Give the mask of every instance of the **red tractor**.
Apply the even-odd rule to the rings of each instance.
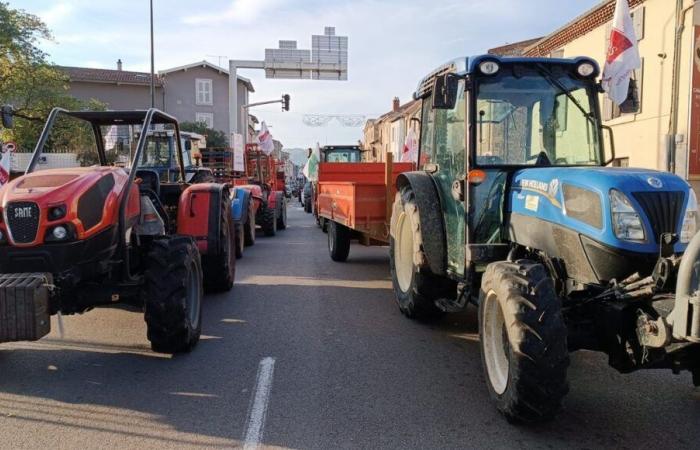
[[[287,225],[287,219],[285,189],[285,179],[281,164],[276,158],[261,151],[256,144],[247,144],[245,153],[246,161],[246,171],[245,176],[235,180],[235,186],[250,190],[252,198],[256,201],[251,202],[255,218],[255,223],[261,226],[263,233],[267,236],[274,236],[278,229],[285,229]],[[249,238],[247,232],[245,238]]]
[[[50,331],[50,315],[82,313],[96,307],[120,304],[143,310],[153,351],[169,353],[189,351],[197,344],[201,331],[201,305],[203,290],[224,291],[232,289],[235,273],[235,261],[228,186],[214,183],[189,184],[186,179],[177,119],[155,109],[141,111],[75,112],[56,108],[50,113],[25,174],[0,188],[0,342],[38,340]],[[155,169],[159,164],[151,130],[172,130],[176,137],[179,176],[171,179],[161,178]],[[67,128],[65,121],[75,124]]]

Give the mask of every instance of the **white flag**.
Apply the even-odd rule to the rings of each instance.
[[[318,181],[318,169],[320,150],[319,144],[317,143],[315,150],[312,151],[304,167],[302,172],[307,179],[311,181]]]
[[[268,155],[272,153],[274,149],[274,146],[272,136],[269,131],[264,120],[261,124],[261,128],[258,134],[259,145],[261,150]]]
[[[413,128],[409,128],[408,132],[407,132],[403,149],[400,160],[402,162],[417,162],[418,146],[418,136]]]
[[[622,104],[627,98],[630,79],[633,71],[641,67],[641,61],[638,48],[638,43],[629,9],[628,0],[617,0],[606,61],[602,78],[602,84],[610,99],[618,105]]]
[[[0,146],[2,149],[2,156],[0,160],[0,186],[6,184],[10,179],[11,166],[12,158],[12,149],[8,148],[8,145],[2,145],[0,142]]]

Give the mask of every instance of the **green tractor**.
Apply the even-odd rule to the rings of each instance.
[[[459,59],[437,69],[421,82],[414,97],[422,100],[421,132],[417,171],[400,174],[390,225],[391,278],[399,308],[408,318],[425,319],[478,306],[481,353],[488,389],[499,411],[514,422],[539,422],[553,418],[568,390],[567,373],[570,352],[583,349],[607,353],[610,366],[625,374],[639,369],[670,369],[675,373],[691,371],[695,386],[700,385],[700,297],[698,293],[700,241],[697,231],[698,201],[687,182],[673,174],[649,170],[606,167],[615,159],[612,133],[601,123],[597,64],[589,58],[563,59],[506,58],[489,55]],[[603,141],[610,140],[607,153]]]

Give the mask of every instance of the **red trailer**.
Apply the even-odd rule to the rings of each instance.
[[[335,261],[345,261],[349,254],[351,240],[355,240],[364,245],[387,245],[389,241],[389,224],[395,192],[396,178],[401,173],[415,170],[414,163],[393,163],[391,155],[388,155],[387,163],[319,163],[318,196],[318,214],[328,222],[328,245],[331,258]]]

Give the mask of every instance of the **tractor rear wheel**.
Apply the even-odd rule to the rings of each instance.
[[[188,236],[173,236],[154,240],[146,259],[144,299],[148,338],[154,351],[165,353],[189,352],[198,342],[201,332],[201,303],[203,294],[202,285],[203,276],[200,255],[194,240]]]
[[[435,305],[435,300],[444,294],[448,297],[447,288],[453,284],[439,278],[433,274],[421,264],[425,257],[423,253],[422,245],[423,241],[419,215],[415,200],[415,194],[409,185],[397,192],[393,207],[390,237],[390,266],[393,288],[400,311],[408,318],[421,320],[432,319],[444,313]]]
[[[482,278],[479,307],[479,321],[481,356],[490,395],[495,402],[498,410],[510,421],[520,423],[536,423],[552,419],[560,408],[562,399],[568,393],[567,372],[569,361],[567,342],[567,329],[562,316],[560,299],[556,295],[553,282],[543,265],[527,260],[495,262],[488,266]]]
[[[216,253],[209,254],[202,256],[202,262],[204,274],[204,289],[208,292],[221,292],[231,290],[234,285],[236,252],[235,231],[231,216],[229,197],[226,190],[222,194],[219,230],[219,249],[214,249]]]
[[[263,231],[264,235],[270,237],[275,235],[277,231],[277,224],[276,209],[265,206],[262,212],[262,220],[261,227]]]
[[[278,214],[277,221],[277,229],[282,230],[286,229],[287,225],[287,203],[286,199],[282,194],[278,200],[278,204],[280,209],[280,213]]]
[[[243,256],[243,251],[245,246],[244,231],[244,224],[236,224],[235,227],[235,253],[236,259],[241,259]]]
[[[342,262],[346,261],[349,255],[351,240],[351,232],[349,228],[334,221],[330,221],[328,236],[328,243],[329,253],[332,260],[338,262]]]
[[[250,246],[254,245],[255,241],[256,233],[256,226],[255,213],[252,200],[248,206],[248,218],[246,222],[243,227],[244,229],[244,240],[245,246]]]

